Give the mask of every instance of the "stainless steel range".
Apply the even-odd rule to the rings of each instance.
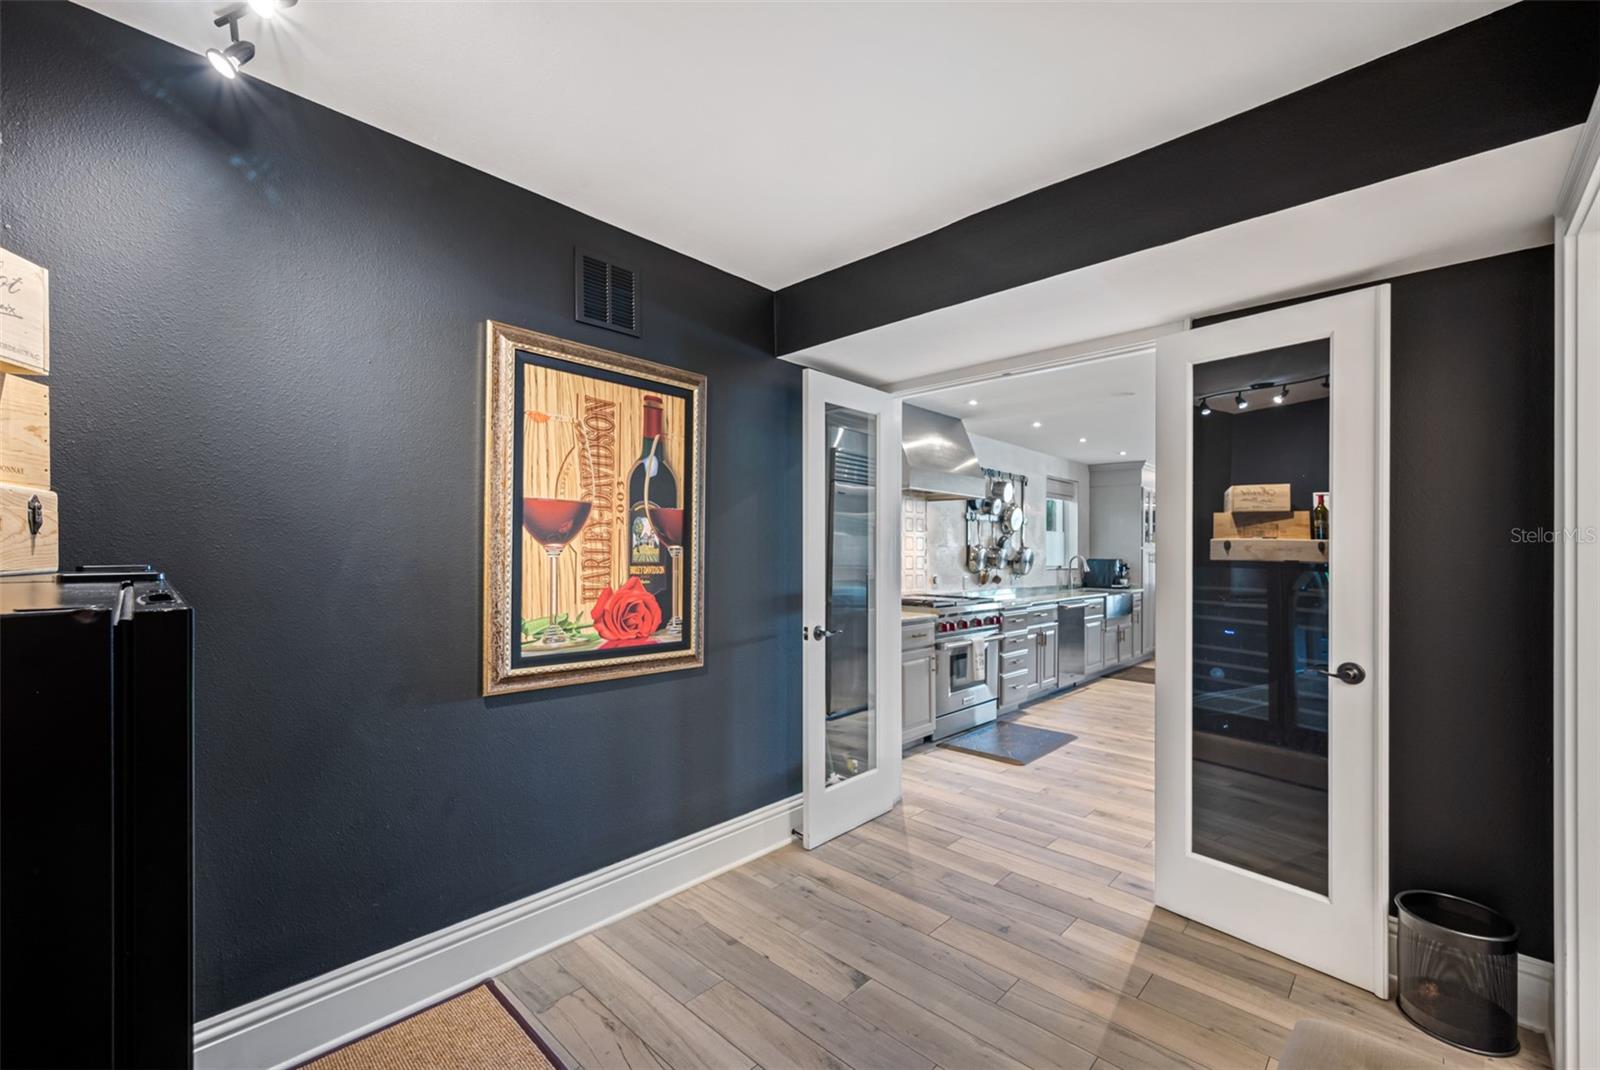
[[[904,604],[934,609],[937,615],[935,634],[936,681],[935,688],[935,725],[932,737],[937,740],[996,719],[997,711],[1000,627],[1000,604],[977,597],[941,596],[911,596],[903,599]]]

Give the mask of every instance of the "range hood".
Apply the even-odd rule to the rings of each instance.
[[[964,425],[959,419],[908,404],[902,406],[903,493],[908,496],[933,500],[983,499],[987,494],[987,483]]]

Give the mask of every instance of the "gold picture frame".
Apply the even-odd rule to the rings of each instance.
[[[485,329],[486,375],[483,556],[483,695],[494,695],[695,668],[704,664],[704,591],[703,546],[706,379],[702,375],[489,320]]]

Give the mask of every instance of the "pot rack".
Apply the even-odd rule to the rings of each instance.
[[[1025,506],[1028,477],[1023,474],[985,467],[981,470],[988,483],[986,498],[968,500],[965,517],[967,546],[964,563],[968,571],[977,576],[981,585],[1001,583],[1008,571],[1013,576],[1022,576],[1031,571],[1030,552],[1026,542]],[[1002,515],[997,515],[992,504],[998,496],[996,484],[1010,482],[1016,491],[1013,505],[1021,514],[1016,529],[1007,531]],[[1016,542],[1010,554],[1002,558],[999,548],[1008,536]]]

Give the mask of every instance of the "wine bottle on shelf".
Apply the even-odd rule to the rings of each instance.
[[[651,508],[677,509],[679,504],[677,479],[665,457],[663,399],[650,394],[643,399],[643,430],[641,454],[630,473],[628,487],[628,575],[639,579],[661,608],[663,622],[670,620],[673,610],[673,560],[659,538],[651,519]]]
[[[1315,504],[1311,516],[1311,538],[1318,540],[1327,540],[1329,536],[1329,511],[1326,504],[1326,495],[1318,492],[1315,497]]]

